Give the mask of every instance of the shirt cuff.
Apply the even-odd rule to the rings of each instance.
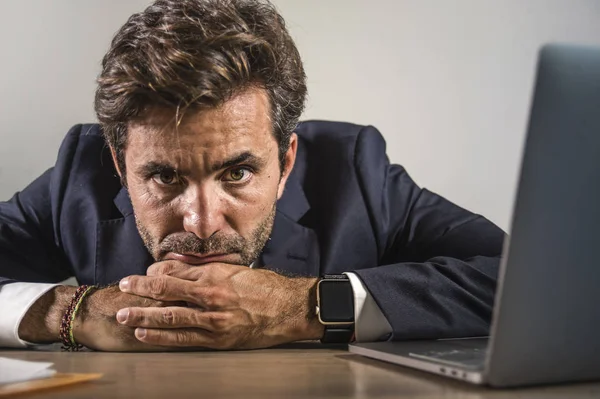
[[[7,347],[22,348],[34,344],[21,340],[18,334],[19,326],[23,318],[31,306],[44,294],[58,284],[24,283],[17,282],[1,285],[0,288],[0,309],[3,309],[0,319],[0,347]]]
[[[355,338],[357,342],[361,342],[378,341],[389,334],[393,331],[390,324],[383,314],[379,307],[358,276],[353,273],[344,273],[349,279],[353,289],[354,297],[355,329]]]

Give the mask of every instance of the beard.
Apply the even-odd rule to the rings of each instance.
[[[214,253],[227,254],[238,254],[240,265],[249,266],[258,259],[271,235],[276,211],[276,201],[270,212],[257,226],[247,239],[237,234],[215,234],[205,239],[201,239],[192,233],[186,232],[173,233],[161,238],[154,237],[134,213],[137,228],[146,247],[156,262],[164,260],[165,256],[170,252],[182,254],[197,254],[202,255]]]

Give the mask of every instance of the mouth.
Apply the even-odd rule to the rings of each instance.
[[[187,264],[194,265],[201,265],[209,263],[218,262],[225,263],[232,258],[233,254],[222,253],[220,254],[208,254],[204,255],[196,254],[184,254],[169,252],[164,258],[164,260],[175,260],[180,261]]]

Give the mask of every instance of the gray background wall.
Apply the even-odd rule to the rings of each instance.
[[[533,82],[536,52],[542,42],[563,41],[600,44],[600,1],[594,0],[436,0],[276,0],[303,55],[309,80],[310,97],[305,117],[349,121],[377,126],[387,138],[390,160],[404,165],[419,184],[443,195],[461,205],[488,217],[504,228],[508,228]],[[92,101],[99,64],[113,34],[131,13],[142,9],[149,2],[145,0],[0,0],[0,200],[5,200],[53,164],[60,141],[70,126],[78,122],[94,120]]]

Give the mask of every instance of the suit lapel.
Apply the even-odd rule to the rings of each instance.
[[[134,274],[144,275],[148,267],[154,262],[147,250],[138,232],[133,214],[133,209],[126,189],[122,188],[113,201],[124,217],[119,219],[108,220],[98,222],[96,240],[96,267],[95,276],[97,284],[108,284],[117,281],[126,276]]]
[[[260,264],[265,268],[280,271],[288,274],[306,276],[316,276],[320,275],[319,248],[318,237],[314,231],[300,224],[300,219],[311,209],[301,184],[301,179],[305,172],[305,162],[302,142],[299,142],[298,154],[295,165],[288,179],[284,193],[277,204],[277,211],[271,238],[265,247],[260,259]]]

